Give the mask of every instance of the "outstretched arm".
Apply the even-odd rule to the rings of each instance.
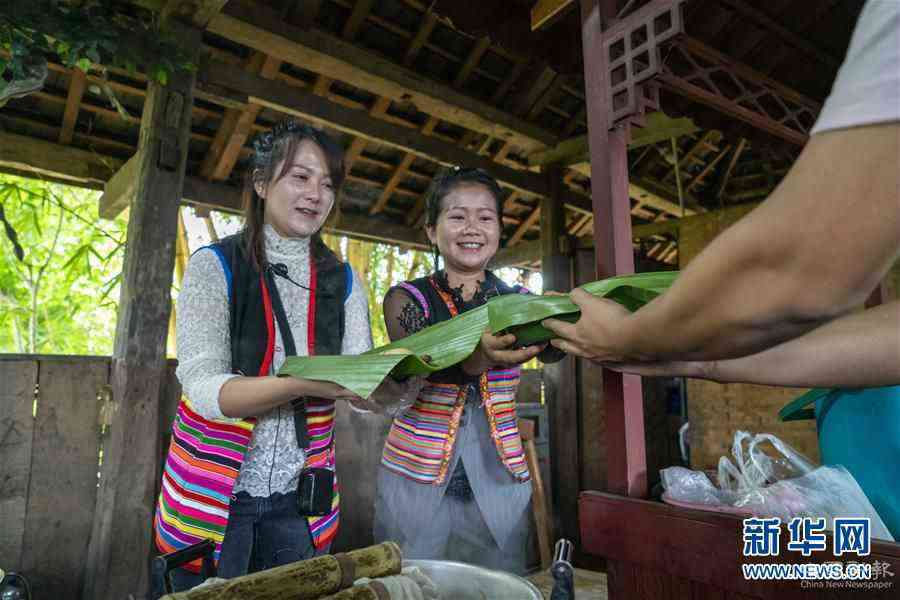
[[[647,376],[683,376],[713,380],[721,383],[735,382],[804,387],[875,387],[900,384],[900,300],[836,319],[799,337],[757,354],[731,360],[630,364],[605,364],[611,369]]]

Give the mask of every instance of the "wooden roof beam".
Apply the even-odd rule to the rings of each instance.
[[[244,110],[231,108],[227,109],[201,166],[200,171],[203,176],[217,180],[223,180],[229,177],[252,130],[257,117],[263,106],[250,102]],[[261,52],[255,52],[248,61],[245,67],[249,72],[257,73],[267,79],[274,79],[280,71],[282,62]]]
[[[411,66],[422,47],[424,46],[437,23],[437,17],[432,11],[427,11],[424,15],[423,20],[412,41],[405,55],[403,63],[407,67]]]
[[[532,83],[528,93],[522,96],[516,105],[514,113],[520,116],[525,116],[552,85],[557,78],[557,73],[553,68],[545,64]]]
[[[160,12],[162,22],[171,17],[177,17],[189,19],[195,27],[202,29],[206,28],[213,17],[219,13],[229,0],[194,0],[191,2],[185,2],[182,0],[161,0]]]
[[[506,185],[531,195],[544,193],[546,185],[538,174],[516,170],[498,164],[436,138],[383,121],[371,118],[367,113],[343,107],[308,92],[277,81],[264,79],[258,76],[216,61],[211,61],[205,69],[199,73],[197,87],[206,91],[211,98],[225,90],[231,96],[242,95],[251,101],[283,113],[293,115],[312,122],[326,125],[356,136],[360,136],[446,165],[466,164],[487,169]]]
[[[66,146],[40,139],[0,131],[0,169],[11,171],[27,176],[38,178],[45,176],[77,185],[94,189],[101,187],[123,164],[122,160],[102,155],[70,146]]]
[[[323,0],[303,0],[299,2],[296,0],[283,0],[289,5],[285,17],[293,17],[300,27],[305,29],[313,26],[319,14]]]
[[[689,150],[678,161],[677,167],[673,167],[672,170],[667,173],[663,179],[664,181],[676,178],[676,171],[680,170],[684,175],[690,177],[685,171],[692,161],[699,161],[698,156],[705,151],[712,149],[718,150],[718,147],[711,146],[710,141],[715,137],[720,136],[720,133],[715,130],[709,130],[703,134],[700,140],[693,144]]]
[[[25,136],[0,132],[0,170],[26,176],[49,179],[92,189],[104,188],[108,207],[127,206],[129,186],[133,185],[134,178],[130,174],[137,162],[134,158],[126,162],[93,152]],[[326,231],[362,239],[370,239],[422,249],[427,247],[423,232],[401,225],[385,222],[361,215],[343,214],[339,224]],[[200,208],[238,214],[242,208],[241,189],[224,183],[210,182],[195,176],[185,177],[182,202]]]
[[[423,112],[478,132],[509,141],[527,151],[557,142],[553,134],[442,84],[424,79],[418,74],[375,54],[321,31],[300,29],[279,19],[273,10],[241,0],[233,0],[210,23],[209,30],[230,40],[273,55],[280,59],[329,76],[382,96],[410,102]]]
[[[374,0],[357,0],[354,5],[350,16],[344,26],[342,33],[343,39],[351,40],[355,38],[361,26],[371,11]]]
[[[754,21],[789,45],[797,49],[817,61],[835,70],[840,64],[840,60],[822,47],[799,35],[768,15],[763,11],[744,0],[716,0],[721,3],[732,8],[742,15]]]
[[[735,166],[747,144],[747,140],[742,137],[723,176],[721,185],[716,198],[721,198],[724,194]]]
[[[497,88],[491,98],[492,104],[499,104],[504,98],[510,89],[523,73],[528,63],[527,59],[518,59],[513,61],[513,65],[508,75]]]
[[[575,0],[539,0],[531,10],[531,30],[536,31],[542,28],[548,27],[564,15],[566,11],[575,6]]]
[[[454,79],[453,86],[459,88],[468,80],[474,70],[478,65],[484,55],[490,46],[491,40],[487,35],[479,38],[470,52],[465,62]]]
[[[406,175],[415,158],[413,154],[407,153],[403,157],[379,198],[370,210],[370,214],[375,214],[383,209],[402,178]],[[486,36],[477,41],[467,60],[458,73],[454,81],[454,87],[460,87],[469,77],[490,45],[490,38]],[[436,21],[429,21],[429,16],[433,14],[427,11],[425,19],[407,53],[407,59],[411,62],[433,28]],[[425,199],[424,193],[417,199],[413,208],[407,217],[407,224],[411,226],[416,222],[424,209]],[[439,123],[439,119],[430,115],[420,131],[425,135],[434,135],[434,129]]]
[[[136,192],[139,178],[139,172],[141,164],[139,152],[134,154],[105,184],[103,193],[99,201],[99,216],[104,219],[113,219],[120,213],[128,207]]]
[[[629,196],[639,202],[658,210],[677,217],[681,215],[681,209],[679,205],[677,193],[659,182],[645,178],[630,176],[629,181]],[[689,215],[703,212],[698,201],[693,195],[685,193],[685,214]],[[572,169],[590,178],[590,164],[586,162],[572,165]]]
[[[81,102],[86,85],[86,74],[79,68],[71,69],[71,78],[67,96],[62,125],[59,138],[59,142],[66,145],[71,144]]]
[[[370,209],[369,214],[373,215],[382,211],[392,195],[395,191],[415,159],[415,154],[406,153],[400,163],[384,187],[379,197]]]
[[[633,127],[631,138],[628,145],[629,150],[651,145],[669,138],[692,134],[700,129],[688,118],[671,118],[661,112],[654,112],[647,115],[647,125],[641,128]],[[589,148],[586,134],[562,141],[554,147],[533,153],[528,156],[529,166],[543,166],[548,164],[559,163],[568,166],[589,160]]]
[[[710,161],[698,175],[692,179],[685,189],[688,193],[694,188],[700,185],[708,174],[711,172],[727,153],[731,150],[732,145],[728,144],[712,161]]]
[[[526,233],[538,223],[540,219],[540,205],[538,205],[519,226],[507,243],[507,247],[514,246],[520,242]]]

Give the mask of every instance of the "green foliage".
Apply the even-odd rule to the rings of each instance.
[[[31,77],[30,66],[42,63],[48,58],[57,57],[66,66],[79,68],[87,73],[92,64],[120,67],[133,73],[138,67],[164,85],[176,70],[193,70],[192,57],[180,47],[174,36],[158,31],[155,23],[127,16],[116,11],[116,2],[96,0],[73,3],[56,0],[4,0],[0,5],[0,44],[7,56],[0,56],[0,93],[8,83],[2,76],[6,71],[14,81]]]
[[[0,204],[24,251],[24,260],[17,259],[7,235],[0,236],[0,315],[0,353],[111,354],[115,329],[118,291],[127,222],[123,216],[114,221],[99,221],[97,212],[99,193],[0,174]]]

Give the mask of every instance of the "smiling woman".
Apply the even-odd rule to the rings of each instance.
[[[529,529],[530,477],[516,423],[515,399],[520,365],[541,353],[542,360],[560,359],[562,355],[543,344],[517,348],[515,336],[483,334],[474,352],[459,364],[431,374],[412,406],[396,416],[383,451],[376,503],[375,540],[397,540],[406,558],[456,560],[514,572],[523,572]],[[494,296],[529,292],[507,285],[485,267],[497,252],[500,240],[501,191],[495,179],[480,169],[459,169],[438,178],[429,194],[426,207],[426,232],[435,249],[444,259],[445,268],[431,275],[397,285],[387,292],[384,303],[385,324],[393,342],[479,307]]]
[[[229,578],[326,553],[339,525],[333,441],[335,401],[362,402],[361,398],[336,384],[300,378],[274,376],[287,356],[359,354],[372,348],[366,292],[353,272],[326,247],[319,234],[327,218],[335,212],[336,196],[344,177],[343,151],[325,133],[293,122],[285,122],[255,140],[253,157],[244,188],[245,226],[241,232],[194,253],[186,270],[177,306],[178,377],[186,394],[176,414],[154,525],[159,551],[169,553],[206,539],[214,540],[219,577]],[[175,588],[184,590],[199,582],[199,563],[174,571]],[[300,503],[297,488],[310,482],[328,492],[311,504]]]

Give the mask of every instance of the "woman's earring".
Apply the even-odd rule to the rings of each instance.
[[[432,248],[432,252],[434,268],[435,273],[439,269],[439,251],[437,246],[433,244],[431,248]]]

